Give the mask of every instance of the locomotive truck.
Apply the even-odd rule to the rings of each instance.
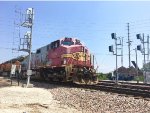
[[[36,50],[36,52],[31,54],[31,69],[33,73],[32,74],[31,78],[42,79],[50,81],[50,80],[57,81],[62,81],[66,82],[68,81],[72,81],[77,84],[93,84],[97,83],[97,78],[96,71],[94,68],[94,56],[91,55],[88,48],[81,43],[80,40],[79,40],[75,38],[70,38],[66,37],[52,42],[51,43]],[[21,77],[26,78],[26,75],[29,57],[27,55],[22,62],[21,60]]]

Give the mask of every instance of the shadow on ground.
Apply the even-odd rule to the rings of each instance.
[[[38,88],[51,89],[61,87],[69,87],[69,85],[65,85],[68,83],[63,83],[55,82],[47,81],[39,80],[31,79],[30,81],[31,85],[32,83],[34,88]],[[10,77],[4,77],[0,76],[0,88],[4,87],[17,86],[21,86],[21,87],[28,82],[26,82],[26,79],[20,79],[19,82],[19,84],[17,78],[12,78],[12,83]]]

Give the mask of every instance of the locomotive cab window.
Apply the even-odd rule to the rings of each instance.
[[[49,45],[51,44],[47,45],[47,51],[51,49],[51,45]]]
[[[47,52],[49,49],[49,45],[47,45]]]
[[[76,39],[75,41],[75,45],[81,45],[81,44],[80,40]]]
[[[56,48],[60,46],[60,41],[58,40],[56,41],[51,43],[51,49],[52,49]]]

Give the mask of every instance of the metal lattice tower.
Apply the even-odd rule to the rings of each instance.
[[[12,57],[17,57],[13,55],[16,55],[16,53],[18,57],[19,56],[19,52],[18,48],[20,36],[20,30],[21,16],[22,12],[21,14],[21,9],[19,9],[16,5],[15,7],[15,11],[14,9],[15,13],[14,18],[14,24],[13,22],[14,26],[13,34],[12,47]]]
[[[32,29],[33,23],[34,13],[33,8],[28,8],[26,11],[25,17],[25,21],[23,22],[21,26],[24,27],[28,28],[30,30],[28,31],[27,31],[23,38],[20,39],[20,51],[24,51],[29,53],[28,65],[27,76],[28,76],[27,81],[27,88],[29,86],[30,82],[30,76],[32,75],[31,66],[30,67],[31,63],[31,55],[32,41]]]

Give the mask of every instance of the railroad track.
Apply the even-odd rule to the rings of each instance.
[[[61,87],[77,88],[80,88],[94,90],[98,90],[112,93],[116,93],[127,96],[133,96],[141,98],[141,97],[143,98],[150,99],[150,86],[148,85],[133,84],[123,83],[116,84],[113,82],[112,81],[108,82],[104,82],[100,81],[98,84],[94,85],[82,85],[74,84],[71,82],[64,83],[62,82],[54,82],[46,81],[32,80],[31,81],[32,84],[32,81],[34,82],[33,84],[38,87],[38,82],[42,83],[51,84],[57,85]],[[24,82],[25,84],[25,81]]]
[[[82,88],[86,88],[91,89],[104,91],[109,92],[121,94],[126,95],[130,95],[132,96],[145,98],[150,99],[150,86],[144,85],[126,84],[128,83],[124,84],[120,84],[122,83],[116,84],[112,82],[108,83],[99,82],[98,84],[94,85],[90,85],[84,86],[86,85],[78,86],[78,87]]]
[[[116,86],[115,82],[110,81],[110,82],[101,81],[97,84],[100,85],[112,86],[116,87],[115,86],[123,87],[121,88],[127,88],[141,90],[145,90],[150,91],[150,85],[148,84],[141,84],[131,83],[123,82],[119,82]]]
[[[150,84],[137,83],[133,82],[135,83],[131,82],[123,81],[118,81],[118,83],[125,84],[137,85],[146,86],[150,86]],[[111,80],[107,81],[101,80],[98,82],[105,83],[114,83],[116,82]]]
[[[150,86],[144,85],[139,85],[129,84],[125,83],[127,84],[123,84],[107,83],[99,82],[98,84],[94,85],[82,85],[74,84],[70,82],[71,83],[64,83],[52,82],[49,84],[54,84],[67,87],[80,88],[94,90],[98,90],[112,93],[116,93],[127,96],[133,96],[141,98],[141,97],[146,99],[150,99]]]

